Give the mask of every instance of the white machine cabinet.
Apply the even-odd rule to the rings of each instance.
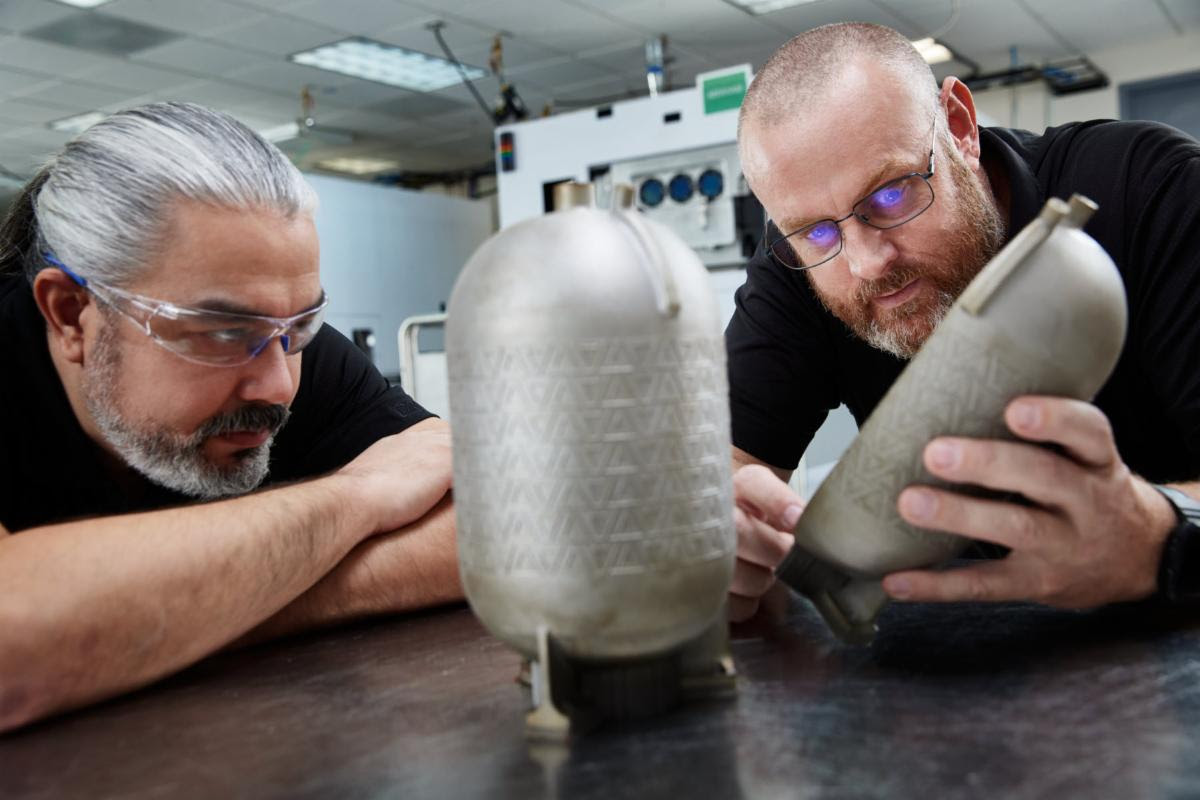
[[[498,129],[498,163],[499,221],[502,228],[549,211],[553,185],[567,180],[596,183],[598,205],[603,206],[613,183],[632,183],[637,194],[637,205],[648,217],[668,226],[695,250],[708,268],[741,267],[745,260],[746,236],[758,237],[763,220],[742,176],[736,143],[738,106],[707,112],[702,89],[698,86],[510,125]],[[749,83],[749,64],[731,69],[744,72]]]

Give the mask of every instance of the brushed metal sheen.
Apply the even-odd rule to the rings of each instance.
[[[624,658],[662,653],[697,637],[718,618],[731,579],[735,555],[727,378],[721,321],[706,272],[697,256],[669,229],[627,212],[574,207],[509,227],[489,239],[466,264],[450,298],[446,332],[460,571],[471,607],[493,634],[536,659],[538,626],[544,626],[569,656],[586,659]]]
[[[868,642],[875,632],[874,619],[887,601],[879,580],[891,571],[939,565],[961,553],[969,541],[963,537],[912,527],[899,516],[896,504],[900,490],[911,484],[950,486],[929,474],[922,464],[922,448],[939,434],[1014,440],[1003,421],[1003,410],[1014,397],[1028,393],[1092,399],[1117,363],[1126,330],[1126,301],[1121,277],[1107,253],[1081,229],[1097,206],[1077,194],[1068,203],[1052,197],[1038,216],[995,256],[966,289],[945,318],[878,405],[846,453],[812,499],[795,528],[796,544],[776,573],[786,583],[809,597],[835,632],[849,642]]]

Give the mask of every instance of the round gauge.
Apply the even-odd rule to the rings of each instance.
[[[658,178],[649,178],[642,183],[639,190],[639,199],[644,206],[652,208],[661,204],[665,195],[664,185]]]
[[[701,195],[709,199],[713,199],[719,196],[723,192],[724,184],[723,174],[717,170],[709,168],[702,172],[697,180],[697,189]]]
[[[668,190],[671,198],[677,202],[682,203],[687,202],[693,196],[695,187],[692,178],[686,174],[681,173],[674,176],[670,181],[668,185]]]

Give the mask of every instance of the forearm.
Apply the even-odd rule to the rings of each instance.
[[[368,531],[343,493],[345,481],[332,477],[226,501],[147,513],[74,522],[0,537],[0,709],[0,730],[142,685],[182,667],[215,650],[278,611],[335,566]]]
[[[276,614],[235,642],[234,646],[250,644],[300,631],[379,614],[402,612],[463,599],[457,564],[454,509],[450,494],[417,521],[396,531],[367,539],[352,550],[334,570]]]

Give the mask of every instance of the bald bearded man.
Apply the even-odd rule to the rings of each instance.
[[[923,452],[925,467],[940,479],[1020,494],[1032,502],[1018,505],[927,487],[908,487],[895,501],[909,523],[1011,548],[1007,557],[944,571],[916,570],[887,576],[883,586],[894,599],[929,601],[1030,600],[1073,609],[1153,596],[1188,602],[1200,589],[1197,527],[1187,519],[1200,489],[1200,266],[1200,145],[1179,131],[1154,123],[1099,121],[1059,126],[1041,134],[979,126],[970,89],[953,76],[938,85],[927,65],[903,36],[882,26],[850,23],[815,28],[784,45],[755,77],[740,112],[739,143],[744,173],[770,218],[767,234],[737,295],[737,309],[727,331],[735,453],[739,560],[730,599],[731,618],[748,618],[772,583],[804,504],[784,483],[828,412],[844,402],[860,425],[950,308],[955,298],[1003,244],[1033,218],[1048,197],[1083,193],[1101,206],[1086,228],[1118,264],[1129,300],[1129,331],[1120,362],[1093,404],[1055,397],[1017,397],[1004,415],[1017,443],[938,437]]]

